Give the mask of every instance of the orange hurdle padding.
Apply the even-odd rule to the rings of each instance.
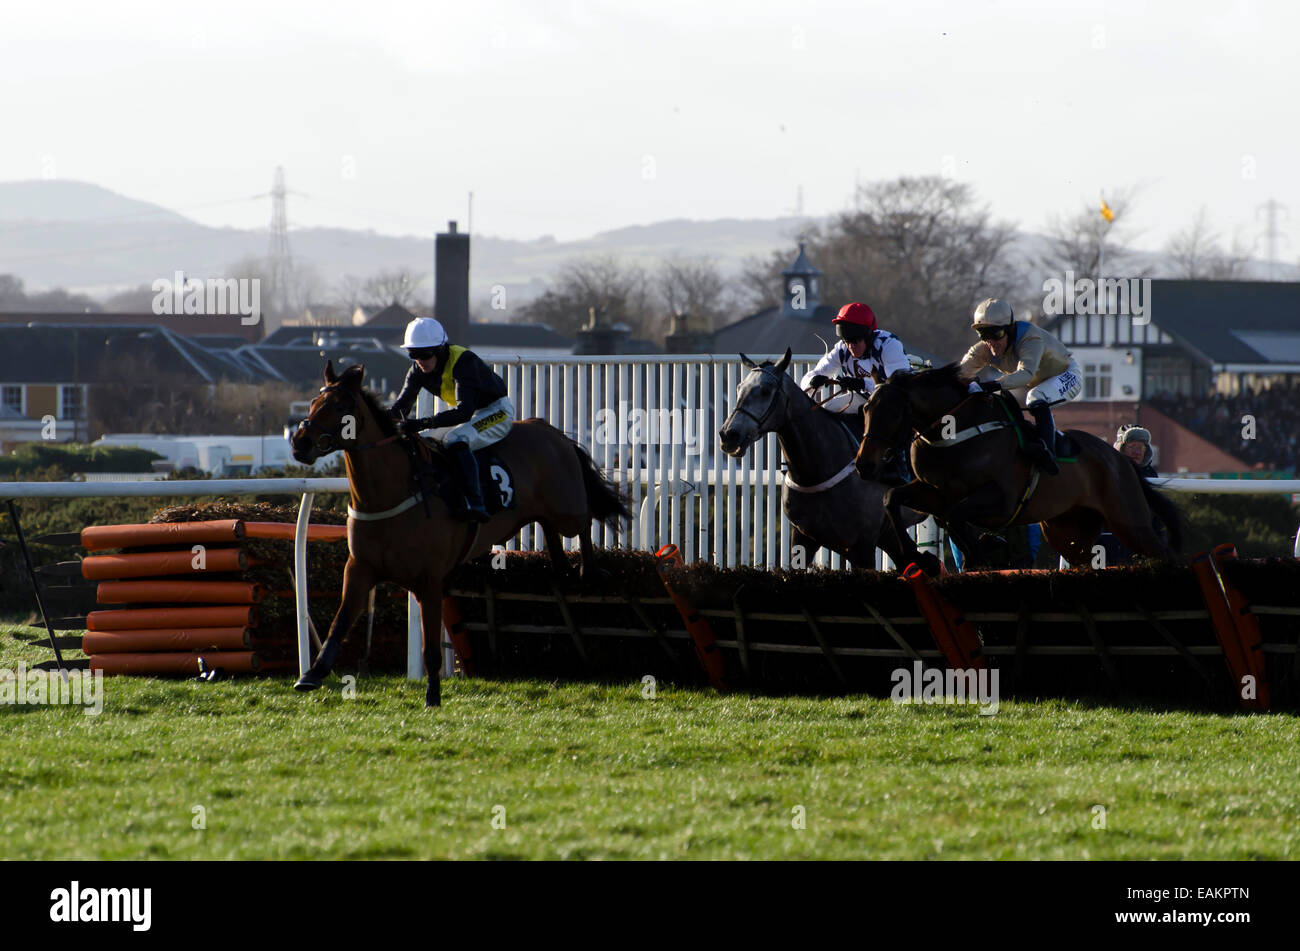
[[[930,628],[937,645],[943,653],[950,669],[985,669],[987,665],[983,652],[983,646],[973,625],[935,589],[929,579],[918,565],[911,563],[902,574],[911,587],[916,601]]]
[[[449,596],[443,598],[441,609],[443,625],[448,633],[456,655],[460,660],[462,668],[466,676],[474,676],[474,666],[470,642],[462,611],[458,599]]]
[[[90,669],[104,671],[105,675],[148,675],[197,676],[200,672],[198,662],[201,657],[209,669],[222,668],[226,674],[263,672],[288,668],[292,661],[265,661],[252,651],[204,651],[198,652],[96,654],[89,657]]]
[[[151,652],[184,652],[210,650],[248,650],[252,645],[252,634],[249,628],[230,627],[226,628],[164,629],[147,629],[104,632],[89,631],[82,637],[82,650],[88,654]]]
[[[1249,603],[1237,588],[1224,575],[1221,569],[1223,563],[1237,560],[1237,551],[1234,544],[1226,543],[1215,547],[1212,553],[1224,592],[1227,598],[1246,662],[1256,678],[1258,696],[1264,709],[1270,707],[1266,679],[1266,667],[1263,649],[1263,640],[1258,619],[1254,614]]]
[[[102,581],[97,587],[97,602],[103,604],[140,603],[255,604],[262,599],[264,592],[260,584],[245,582],[209,581],[196,579],[179,581]]]
[[[704,669],[712,686],[719,691],[727,690],[724,676],[725,670],[721,654],[709,624],[689,602],[673,590],[666,577],[666,572],[671,566],[681,564],[682,560],[677,546],[669,544],[660,548],[655,555],[657,570],[670,598],[679,612],[692,639],[697,658]]]
[[[250,563],[246,553],[237,548],[214,548],[203,552],[202,569],[195,568],[194,563],[199,556],[189,550],[171,552],[137,553],[89,556],[82,560],[81,568],[83,577],[89,580],[105,580],[216,572],[246,571]]]
[[[1257,619],[1243,595],[1221,574],[1220,564],[1237,558],[1235,545],[1224,544],[1216,547],[1210,555],[1199,553],[1193,558],[1193,567],[1209,614],[1224,654],[1229,673],[1234,683],[1234,692],[1242,709],[1269,710],[1271,705],[1267,679],[1262,637]],[[1254,678],[1255,698],[1246,698],[1240,695],[1247,675]]]
[[[244,525],[241,520],[231,519],[217,521],[88,526],[81,531],[81,544],[88,551],[118,548],[170,545],[187,546],[197,543],[232,543],[244,538]]]
[[[110,631],[148,629],[180,629],[210,627],[257,627],[258,608],[246,606],[218,606],[214,607],[201,607],[129,609],[94,611],[86,616],[86,627],[88,631]]]
[[[292,523],[258,522],[244,522],[244,530],[247,538],[257,539],[294,540],[296,525]],[[347,540],[347,527],[343,525],[308,524],[308,541],[334,542]]]

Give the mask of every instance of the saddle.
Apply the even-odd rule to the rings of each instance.
[[[420,453],[411,451],[413,491],[421,493],[427,498],[439,497],[453,509],[461,498],[460,488],[447,452],[440,442],[421,436],[420,438],[432,453],[427,462]],[[480,489],[485,508],[490,515],[515,507],[514,479],[508,464],[490,446],[473,452],[479,472]]]
[[[1011,395],[1000,391],[995,398],[1001,400],[1012,419],[1016,421],[1023,440],[1033,440],[1038,438],[1037,430],[1032,421],[1025,416],[1025,412]],[[1072,436],[1059,430],[1054,430],[1054,444],[1052,448],[1058,461],[1073,461],[1082,449]]]

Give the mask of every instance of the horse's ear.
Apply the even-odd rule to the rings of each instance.
[[[752,370],[757,368],[757,364],[751,360],[744,354],[740,353],[739,355],[743,365],[747,368]]]
[[[775,367],[776,372],[779,374],[784,373],[790,364],[792,357],[792,350],[788,346],[784,355],[778,362]]]
[[[346,368],[340,378],[341,381],[352,387],[359,387],[364,377],[364,364],[355,364]]]
[[[328,360],[324,372],[324,379],[328,385],[332,385],[338,380],[332,364],[332,360]]]

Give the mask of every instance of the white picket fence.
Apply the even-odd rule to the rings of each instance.
[[[775,434],[756,442],[742,460],[731,458],[719,450],[717,433],[734,406],[737,386],[747,371],[735,355],[709,355],[569,357],[543,360],[482,355],[505,380],[520,419],[540,416],[590,450],[595,462],[630,499],[635,517],[630,529],[617,536],[611,526],[597,525],[592,536],[598,546],[624,545],[650,551],[670,542],[678,547],[686,561],[710,561],[720,566],[791,567],[791,527],[781,511],[783,460]],[[543,548],[540,532],[527,527],[506,548],[536,550]],[[790,371],[797,380],[820,358],[815,354],[795,356]],[[813,564],[841,568],[841,557],[822,550]],[[935,531],[922,527],[921,544],[935,544]],[[748,354],[753,360],[778,359],[780,355]]]

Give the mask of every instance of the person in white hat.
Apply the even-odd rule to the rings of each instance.
[[[1159,474],[1154,464],[1154,453],[1149,430],[1135,424],[1127,424],[1119,426],[1113,447],[1131,461],[1141,477],[1148,479],[1158,478]],[[1135,558],[1135,553],[1122,544],[1113,534],[1106,532],[1099,536],[1098,543],[1102,545],[1106,553],[1106,566],[1110,567],[1129,563]],[[1167,539],[1167,529],[1160,519],[1153,515],[1152,527],[1163,542]]]
[[[472,451],[491,445],[505,437],[515,421],[515,411],[504,382],[486,363],[469,349],[451,344],[443,326],[434,318],[416,318],[407,325],[402,346],[414,362],[390,411],[405,435],[413,435],[431,429],[430,436],[443,444],[454,463],[464,497],[463,506],[454,514],[481,522],[489,519],[481,494],[478,466]],[[451,408],[432,417],[405,419],[415,404],[421,389],[441,397]]]
[[[1026,406],[1035,420],[1038,439],[1025,447],[1032,460],[1051,476],[1059,473],[1055,455],[1055,428],[1050,406],[1078,398],[1082,389],[1081,372],[1076,359],[1060,340],[1047,331],[1026,321],[1016,321],[1009,302],[991,297],[979,304],[973,315],[972,327],[981,339],[967,351],[960,364],[962,374],[969,377],[988,366],[1002,372],[996,380],[972,383],[971,390],[1009,390],[1027,385]]]

